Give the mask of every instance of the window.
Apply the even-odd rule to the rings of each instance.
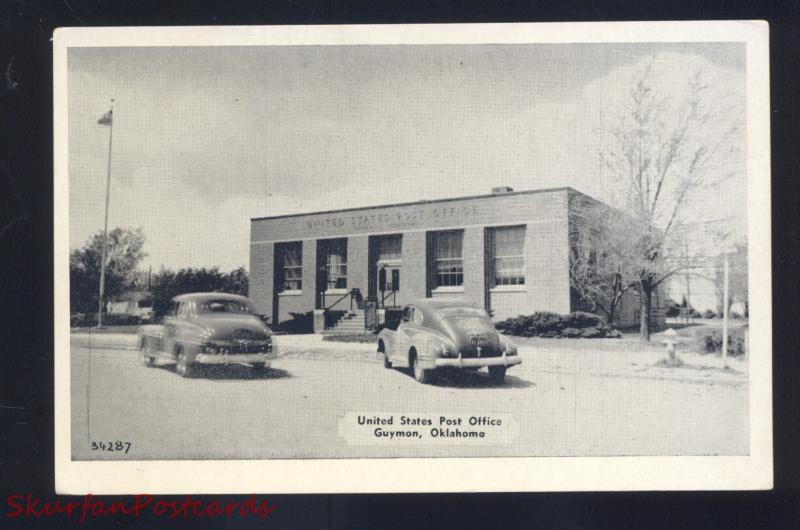
[[[326,242],[326,257],[325,264],[328,290],[337,289],[347,289],[347,239],[334,239]]]
[[[435,233],[433,238],[436,287],[450,287],[463,285],[463,231],[448,231]]]
[[[302,242],[293,242],[280,245],[280,255],[281,265],[282,283],[280,287],[281,292],[286,291],[298,291],[302,290]]]
[[[239,300],[221,299],[210,299],[202,302],[198,304],[198,313],[250,313],[250,309],[247,303]]]
[[[404,311],[403,318],[402,317],[403,322],[411,323],[417,325],[421,325],[423,320],[423,316],[422,312],[418,309],[411,306],[407,306]]]
[[[493,251],[494,261],[494,282],[496,286],[503,285],[525,285],[525,279],[524,270],[525,226],[494,228],[494,247]]]
[[[377,263],[388,262],[396,262],[401,260],[402,256],[402,235],[392,235],[379,237]]]

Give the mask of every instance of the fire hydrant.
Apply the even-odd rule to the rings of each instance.
[[[675,350],[675,345],[681,342],[681,340],[674,329],[670,328],[664,332],[664,338],[662,341],[666,346],[666,350],[670,361],[675,364],[676,363],[680,364],[680,360],[676,357]]]

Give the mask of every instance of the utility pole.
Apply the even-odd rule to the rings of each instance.
[[[686,271],[685,275],[686,289],[686,298],[687,302],[686,313],[686,322],[688,323],[692,322],[691,317],[692,316],[691,309],[692,304],[691,303],[690,276],[689,258],[688,241],[684,241],[685,253],[685,261]]]
[[[723,300],[723,318],[722,341],[722,352],[723,364],[725,368],[728,368],[727,361],[728,339],[728,323],[729,313],[728,309],[729,289],[729,256],[726,252],[724,256],[724,277]]]
[[[104,228],[102,241],[101,264],[101,270],[99,292],[98,327],[102,327],[105,291],[105,283],[107,252],[107,236],[110,188],[111,166],[112,143],[113,133],[113,99],[111,99],[111,107],[109,111],[98,120],[98,124],[109,126],[109,136],[108,153],[107,174]]]

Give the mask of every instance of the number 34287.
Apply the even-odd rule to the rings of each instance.
[[[132,446],[132,442],[116,440],[118,441],[93,441],[89,444],[92,451],[121,452],[127,454]]]

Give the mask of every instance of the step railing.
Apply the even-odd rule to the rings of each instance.
[[[359,288],[352,288],[344,293],[329,306],[325,306],[325,295],[324,291],[321,293],[322,297],[322,303],[326,317],[329,312],[336,306],[349,297],[350,301],[350,313],[353,313],[353,306],[355,302],[358,309],[363,299]],[[336,323],[332,324],[329,329],[335,328],[343,320],[339,319]]]

